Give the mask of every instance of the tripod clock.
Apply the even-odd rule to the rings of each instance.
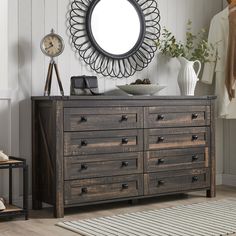
[[[46,35],[42,40],[40,46],[43,53],[47,56],[51,58],[48,69],[47,78],[44,91],[44,96],[50,96],[51,90],[51,86],[53,71],[54,68],[55,70],[57,79],[60,90],[61,95],[64,96],[64,92],[63,88],[59,74],[58,67],[54,59],[54,58],[59,56],[64,50],[64,42],[61,36],[55,34],[54,30],[52,29],[50,34]]]

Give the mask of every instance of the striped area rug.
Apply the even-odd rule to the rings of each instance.
[[[56,224],[59,226],[77,233],[83,236],[220,236],[232,234],[236,231],[236,199],[226,199],[217,201],[186,205],[164,209],[125,214],[121,215],[84,220],[63,222]]]

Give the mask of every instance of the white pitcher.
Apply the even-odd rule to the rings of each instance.
[[[194,96],[195,89],[196,85],[199,80],[198,77],[201,70],[201,62],[198,60],[194,61],[190,61],[183,57],[179,57],[178,59],[181,65],[181,66],[178,77],[178,83],[181,93],[181,95],[186,96]],[[197,70],[197,74],[194,69],[194,64],[197,63],[198,63],[199,67],[198,72]]]

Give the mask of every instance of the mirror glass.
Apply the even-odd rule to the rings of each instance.
[[[132,4],[127,0],[102,0],[97,3],[92,13],[91,20],[91,28],[93,36],[98,45],[105,51],[111,54],[116,55],[121,55],[126,53],[130,51],[135,45],[138,41],[141,29],[141,24],[138,13]]]

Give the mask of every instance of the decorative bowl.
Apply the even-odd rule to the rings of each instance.
[[[133,95],[153,95],[165,88],[167,87],[163,85],[153,84],[144,85],[146,84],[140,84],[138,85],[125,85],[117,86],[118,88],[127,93]]]

